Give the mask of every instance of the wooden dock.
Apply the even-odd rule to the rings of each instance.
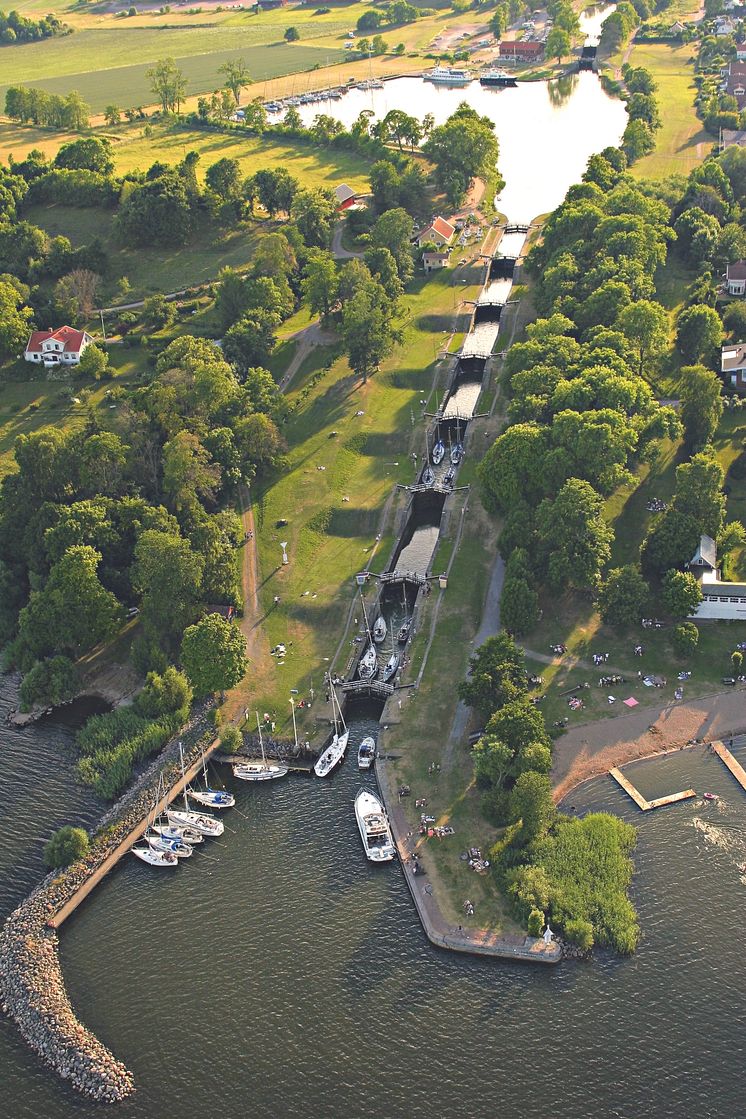
[[[643,812],[682,801],[696,796],[695,790],[690,789],[670,794],[650,801],[643,797],[639,791],[624,775],[619,768],[615,767],[609,770],[609,774],[631,798]],[[746,782],[746,773],[742,772]]]
[[[122,857],[144,833],[152,820],[154,814],[152,809],[102,861],[85,880],[78,889],[67,901],[47,922],[50,927],[57,929],[63,923]],[[202,755],[192,763],[158,802],[155,809],[155,815],[161,813],[203,769],[203,759]],[[204,751],[204,759],[206,762],[219,746],[217,737]]]
[[[710,744],[712,750],[722,761],[742,788],[746,791],[746,771],[721,741],[712,741]]]

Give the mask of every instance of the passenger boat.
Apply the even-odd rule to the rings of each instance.
[[[361,788],[356,795],[354,805],[356,818],[366,856],[370,861],[378,863],[391,861],[396,857],[396,853],[387,816],[380,800],[374,793]]]
[[[370,768],[375,758],[376,748],[375,740],[370,736],[366,736],[361,742],[358,749],[358,767],[362,770],[366,770]]]
[[[373,639],[375,643],[379,644],[383,642],[386,636],[387,630],[387,624],[383,615],[379,615],[374,624],[372,632]]]
[[[144,837],[151,849],[160,852],[171,852],[178,858],[189,858],[193,853],[193,849],[191,845],[180,839],[165,839],[161,834],[147,832]]]
[[[366,650],[361,659],[358,668],[358,675],[361,680],[369,679],[373,679],[377,673],[378,668],[377,657],[375,646],[371,643]]]
[[[246,762],[238,762],[233,767],[233,776],[240,780],[255,782],[278,779],[287,775],[290,767],[285,763],[280,761],[267,760],[258,712],[255,712],[262,756],[261,759],[252,759]]]
[[[470,71],[458,68],[437,66],[423,75],[423,80],[438,84],[446,84],[454,86],[465,86],[471,83],[472,79],[472,75]]]
[[[332,687],[331,696],[332,706],[334,713],[334,733],[330,743],[317,760],[314,766],[314,774],[318,777],[328,777],[338,764],[342,761],[347,748],[349,737],[349,731],[339,710],[339,716],[343,730],[339,733],[335,692]]]
[[[397,635],[397,639],[398,643],[404,645],[407,641],[409,637],[412,623],[411,619],[407,619],[400,628]]]
[[[433,465],[437,466],[442,462],[445,455],[445,446],[442,440],[439,438],[433,447],[431,456]]]
[[[453,446],[450,455],[450,459],[453,466],[458,466],[463,458],[464,451],[462,443],[458,443]]]
[[[482,86],[491,87],[513,87],[517,86],[517,81],[515,76],[502,69],[497,68],[485,71],[479,75],[479,81]]]
[[[149,845],[144,847],[132,846],[131,853],[149,865],[159,867],[174,867],[178,865],[178,860],[175,854],[171,852],[165,852],[155,851]]]
[[[382,679],[385,684],[393,678],[398,670],[400,659],[400,654],[393,651],[391,656],[384,667],[382,673]]]
[[[204,836],[193,829],[186,827],[181,827],[165,823],[156,822],[151,826],[151,830],[160,835],[165,839],[172,839],[181,840],[193,847],[196,845],[204,842]]]

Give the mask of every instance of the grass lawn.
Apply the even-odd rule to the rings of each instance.
[[[656,149],[633,165],[631,172],[636,179],[659,179],[674,173],[687,174],[708,155],[715,141],[704,129],[695,111],[694,104],[695,93],[693,57],[696,49],[694,44],[685,44],[673,47],[662,43],[634,43],[629,61],[632,65],[644,67],[651,71],[658,86],[657,94],[663,126],[656,135]]]

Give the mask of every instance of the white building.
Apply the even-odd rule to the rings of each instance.
[[[729,295],[734,296],[744,296],[746,293],[746,260],[741,260],[732,264],[728,264],[726,270],[726,289]]]
[[[694,620],[746,620],[746,584],[721,581],[717,563],[717,553],[715,540],[703,533],[698,547],[688,566],[699,582],[703,597],[697,609],[690,617]]]
[[[25,348],[24,356],[26,361],[44,364],[48,369],[56,366],[78,364],[85,348],[93,342],[93,338],[86,332],[65,325],[55,330],[37,331],[33,332]]]

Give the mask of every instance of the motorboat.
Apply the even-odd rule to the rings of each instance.
[[[183,810],[175,810],[170,808],[166,810],[169,823],[178,827],[186,827],[194,830],[204,836],[217,837],[224,833],[224,825],[222,821],[206,813],[192,811],[187,808]]]
[[[170,839],[181,840],[193,847],[204,842],[204,836],[192,828],[175,826],[167,823],[162,823],[156,822],[150,826],[152,831],[160,835],[165,839]]]
[[[479,75],[479,81],[482,86],[491,87],[513,87],[517,86],[517,80],[515,76],[503,69],[497,68],[492,68],[485,71]]]
[[[375,622],[372,631],[373,641],[378,644],[383,642],[387,633],[387,624],[383,615],[379,615]]]
[[[375,794],[365,789],[359,789],[354,804],[356,818],[366,856],[371,861],[377,863],[392,861],[396,855],[396,849],[394,845],[387,815],[381,802]]]
[[[332,706],[334,713],[334,733],[331,741],[319,757],[314,766],[314,774],[318,777],[327,777],[343,759],[349,740],[349,731],[339,710],[339,715],[343,729],[340,735],[337,717],[336,695],[332,688],[331,695]]]
[[[377,657],[375,646],[371,643],[361,658],[358,668],[358,675],[360,679],[373,679],[377,673],[378,668]]]
[[[433,471],[429,465],[427,465],[423,472],[421,480],[423,485],[427,487],[433,487],[435,480],[435,476]]]
[[[398,643],[404,645],[408,641],[411,629],[412,621],[411,619],[407,619],[400,628],[397,635],[397,639]]]
[[[278,779],[287,775],[290,767],[283,761],[267,760],[258,712],[255,712],[261,750],[261,759],[251,759],[247,761],[237,762],[233,767],[233,776],[240,780],[256,782]]]
[[[173,852],[153,850],[149,845],[144,847],[132,846],[131,853],[149,865],[159,867],[174,867],[178,865],[178,860],[176,856]]]
[[[399,667],[400,659],[400,654],[397,652],[392,652],[391,656],[384,667],[382,673],[382,679],[385,684],[394,677]]]
[[[718,795],[711,793],[707,792],[703,794],[703,799],[710,801],[714,801],[718,800]]]
[[[361,742],[358,748],[358,767],[362,770],[366,770],[370,768],[375,758],[376,748],[375,740],[370,736],[366,736]]]
[[[455,479],[455,466],[450,466],[447,471],[442,480],[442,484],[446,486],[452,486]]]
[[[230,793],[224,790],[215,790],[208,787],[202,789],[189,788],[189,795],[192,799],[205,806],[220,809],[232,807],[235,805],[235,797]]]
[[[472,79],[472,75],[470,71],[464,69],[449,67],[437,66],[423,74],[423,80],[438,84],[445,84],[455,86],[465,86],[471,83]]]
[[[463,446],[461,443],[457,443],[452,447],[450,455],[450,459],[453,466],[458,466],[463,458],[464,452]]]
[[[193,849],[191,845],[180,839],[165,839],[161,834],[147,832],[144,837],[151,849],[160,852],[171,852],[178,858],[189,858],[193,853]]]
[[[446,448],[442,440],[438,439],[438,440],[433,447],[431,454],[432,462],[436,467],[442,462],[445,455]]]

